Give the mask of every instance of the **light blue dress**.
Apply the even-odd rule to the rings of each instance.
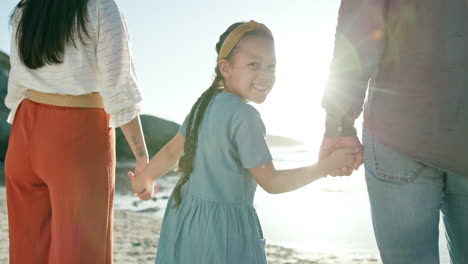
[[[194,168],[189,180],[182,189],[182,203],[178,209],[174,208],[174,201],[172,195],[169,199],[162,225],[156,259],[156,264],[262,264],[267,263],[263,233],[253,203],[254,196],[257,185],[253,177],[246,168],[256,167],[269,162],[272,158],[265,140],[266,131],[259,114],[254,107],[242,101],[239,96],[231,93],[217,93],[209,104],[203,120],[199,127],[199,135],[194,164]],[[181,127],[181,133],[185,136],[186,120]]]

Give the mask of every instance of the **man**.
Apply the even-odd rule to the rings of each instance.
[[[361,147],[354,125],[355,119],[360,115],[367,91],[367,97],[364,108],[363,152],[358,153],[354,168],[338,170],[333,175],[348,175],[364,161],[374,230],[383,263],[422,263],[426,264],[439,263],[438,237],[439,215],[442,211],[451,262],[457,264],[468,263],[468,22],[468,0],[352,0],[343,0],[340,6],[333,58],[328,82],[322,102],[327,113],[325,134],[320,151],[320,158],[326,157],[333,149],[344,146]]]

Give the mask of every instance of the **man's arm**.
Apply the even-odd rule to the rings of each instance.
[[[325,133],[320,152],[320,158],[324,158],[334,149],[340,147],[361,147],[354,125],[354,121],[361,113],[364,100],[369,80],[377,68],[379,63],[384,46],[385,33],[384,29],[385,23],[385,13],[388,0],[342,0],[339,11],[335,40],[335,46],[328,80],[322,100],[322,105],[327,112]],[[355,171],[362,163],[362,151],[356,154]],[[344,173],[349,175],[351,171]]]
[[[322,101],[322,105],[325,109],[327,113],[327,135],[332,137],[341,136],[356,135],[355,131],[346,130],[354,126],[354,120],[360,115],[369,80],[377,68],[380,60],[383,49],[385,35],[384,31],[387,0],[342,0],[339,11],[337,28],[336,30],[334,51],[328,81]],[[338,129],[340,124],[343,124],[341,131],[333,131],[334,128]]]

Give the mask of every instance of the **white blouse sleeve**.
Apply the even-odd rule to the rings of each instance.
[[[18,10],[13,14],[12,25],[12,29],[10,47],[10,62],[11,68],[9,74],[8,83],[7,94],[5,98],[5,104],[7,108],[11,109],[11,110],[7,119],[8,123],[12,124],[17,108],[23,99],[26,98],[26,88],[17,84],[17,79],[21,77],[17,75],[17,68],[22,67],[22,63],[19,58],[17,47],[16,36],[17,26],[20,18],[19,11]]]
[[[97,46],[96,45],[97,60],[100,76],[100,84],[99,91],[103,99],[105,111],[110,115],[110,127],[117,127],[127,123],[137,116],[140,112],[140,108],[138,104],[141,102],[141,95],[138,88],[133,62],[130,50],[129,38],[126,24],[123,16],[117,4],[114,0],[97,0],[97,6],[95,15],[97,19],[95,26]]]
[[[110,119],[109,124],[110,127],[119,127],[126,124],[130,121],[134,119],[136,117],[141,113],[140,106],[137,104],[131,107],[123,109],[116,113],[110,115]]]

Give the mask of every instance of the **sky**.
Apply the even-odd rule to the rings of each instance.
[[[266,102],[261,105],[254,105],[260,112],[269,134],[292,137],[313,145],[321,140],[325,114],[320,105],[320,101],[326,80],[333,49],[333,43],[339,5],[339,0],[246,0],[228,1],[202,0],[196,1],[186,0],[163,1],[159,0],[116,0],[124,14],[129,30],[133,58],[135,63],[139,86],[143,96],[142,111],[146,114],[150,114],[176,122],[181,123],[195,101],[211,83],[216,58],[215,45],[220,36],[233,22],[253,20],[263,23],[269,27],[274,34],[277,62],[276,83]],[[0,50],[9,53],[11,31],[8,23],[9,15],[18,0],[0,0]]]

